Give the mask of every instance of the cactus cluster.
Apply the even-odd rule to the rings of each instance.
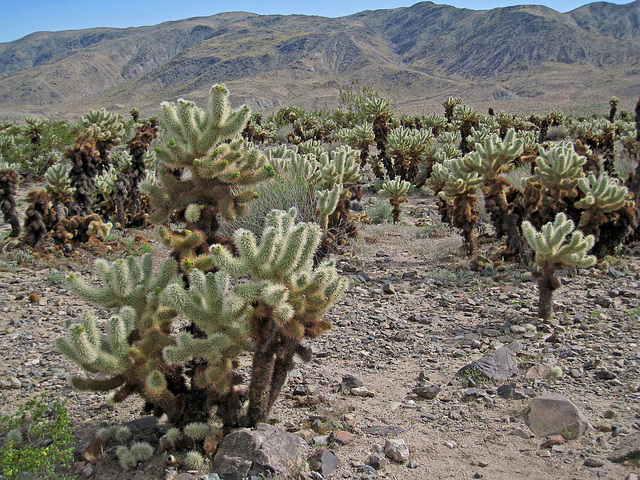
[[[295,223],[296,210],[274,211],[269,215],[260,242],[250,231],[240,230],[233,236],[238,252],[234,255],[222,245],[215,245],[210,252],[210,263],[217,271],[206,273],[194,267],[188,275],[188,287],[177,282],[177,263],[171,259],[164,262],[159,273],[154,275],[152,258],[148,254],[139,261],[132,257],[114,262],[98,261],[96,265],[104,286],[92,287],[73,275],[68,281],[72,290],[91,303],[117,311],[107,323],[106,334],[101,334],[94,316],[85,313],[80,323],[69,325],[67,336],[57,340],[58,349],[92,376],[72,379],[75,388],[97,390],[119,389],[114,400],[120,401],[135,392],[146,400],[148,408],[157,414],[166,413],[177,426],[195,420],[188,415],[194,403],[203,407],[195,421],[205,421],[210,413],[203,405],[214,404],[227,429],[248,423],[254,425],[265,420],[293,364],[294,354],[308,359],[310,354],[301,343],[304,337],[313,338],[331,326],[323,317],[325,311],[346,289],[347,281],[338,276],[332,262],[313,267],[313,258],[323,233],[317,224]],[[251,350],[254,357],[247,414],[243,414],[239,391],[235,388],[243,378],[236,370],[238,354]],[[184,315],[192,322],[192,327],[174,336],[170,325],[177,314]]]

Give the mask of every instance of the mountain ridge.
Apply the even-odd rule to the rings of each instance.
[[[623,6],[598,1],[563,14],[543,6],[526,5],[485,10],[464,9],[427,2],[386,10],[369,10],[338,18],[297,15],[259,15],[247,12],[230,12],[123,29],[102,27],[58,32],[36,32],[21,39],[0,44],[0,119],[27,114],[73,116],[100,107],[123,112],[135,106],[146,114],[156,111],[160,102],[181,96],[196,100],[204,98],[212,83],[227,83],[235,103],[246,103],[254,109],[267,110],[294,103],[306,107],[336,106],[339,89],[357,81],[391,98],[393,104],[410,114],[438,105],[448,95],[456,95],[480,109],[492,105],[509,110],[570,106],[598,108],[615,95],[625,102],[636,101],[640,90],[640,0]]]

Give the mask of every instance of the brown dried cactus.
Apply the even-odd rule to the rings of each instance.
[[[15,210],[16,204],[16,200],[15,199],[19,182],[19,177],[16,171],[12,169],[2,169],[0,172],[0,209],[4,216],[4,221],[8,223],[11,227],[10,237],[18,237],[21,232],[21,228],[19,220]]]
[[[75,189],[73,196],[73,202],[70,210],[72,215],[86,216],[90,212],[95,188],[95,179],[99,172],[101,161],[100,155],[96,147],[96,143],[93,137],[92,126],[85,133],[76,139],[74,147],[70,149],[65,153],[65,157],[72,161],[72,166],[69,176],[72,185]]]
[[[24,229],[24,234],[26,242],[38,250],[42,249],[45,236],[50,230],[54,228],[57,222],[57,216],[55,212],[51,207],[50,197],[45,190],[37,190],[29,193],[27,197],[29,204],[25,214]]]

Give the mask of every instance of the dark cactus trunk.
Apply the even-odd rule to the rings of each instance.
[[[538,315],[545,323],[552,323],[553,315],[553,292],[560,287],[560,282],[555,276],[555,268],[551,267],[548,267],[539,272],[534,272],[534,276],[536,279],[539,291]]]

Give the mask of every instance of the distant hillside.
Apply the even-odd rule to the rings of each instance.
[[[478,11],[423,2],[407,8],[367,11],[341,18],[292,15],[259,15],[237,12],[164,23],[156,26],[121,29],[103,28],[58,32],[39,32],[13,42],[0,44],[0,119],[23,118],[25,114],[71,117],[100,106],[125,113],[135,106],[145,114],[156,112],[160,101],[179,98],[202,99],[212,83],[227,83],[235,103],[246,103],[254,109],[272,110],[284,105],[336,106],[339,89],[357,80],[391,99],[395,109],[409,113],[422,113],[438,109],[446,95],[458,96],[477,109],[546,110],[558,106],[579,111],[602,108],[614,94],[621,99],[621,108],[630,110],[640,94],[640,0],[624,6],[597,2],[563,14],[542,6],[520,6]]]

